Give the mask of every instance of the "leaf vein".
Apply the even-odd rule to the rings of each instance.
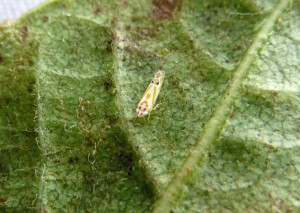
[[[216,109],[212,117],[206,126],[201,139],[196,144],[194,148],[172,180],[155,204],[154,212],[158,213],[161,212],[169,212],[180,194],[190,172],[195,169],[197,163],[201,157],[206,158],[206,148],[212,141],[216,140],[225,123],[226,119],[229,115],[235,99],[238,94],[243,81],[247,74],[250,66],[253,61],[258,50],[261,46],[263,41],[268,35],[268,34],[272,29],[275,23],[282,12],[288,5],[289,1],[282,0],[274,9],[270,16],[265,19],[260,30],[254,40],[241,62],[237,68],[234,76],[230,84],[223,100]]]

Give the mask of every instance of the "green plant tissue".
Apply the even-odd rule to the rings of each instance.
[[[6,22],[0,26],[0,212],[167,212],[300,212],[300,31],[300,2],[295,0],[237,0],[231,1],[211,0],[114,0],[50,0],[13,23]],[[158,100],[159,105],[148,117],[138,118],[135,111],[138,103],[156,70],[164,70],[166,75]]]

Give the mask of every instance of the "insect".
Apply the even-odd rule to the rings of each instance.
[[[154,76],[150,84],[146,90],[143,96],[138,105],[138,107],[136,110],[137,115],[138,117],[142,117],[150,113],[155,107],[153,108],[154,105],[156,101],[160,91],[165,75],[165,72],[163,71],[157,71]]]

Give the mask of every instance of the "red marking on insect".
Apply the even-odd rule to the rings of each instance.
[[[153,108],[157,98],[162,84],[164,79],[165,75],[164,71],[157,71],[155,74],[155,75],[147,89],[139,103],[136,112],[138,117],[142,117],[150,113]]]

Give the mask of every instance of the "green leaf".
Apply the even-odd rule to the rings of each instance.
[[[143,0],[121,1],[96,0],[92,1],[66,0],[57,0],[48,2],[24,16],[14,24],[7,23],[0,26],[0,174],[0,210],[11,212],[184,212],[298,212],[300,207],[300,160],[299,156],[300,132],[299,59],[300,41],[299,2],[282,0],[252,1]],[[136,118],[135,111],[138,102],[154,74],[159,68],[167,74],[158,99],[159,105],[148,118]]]

